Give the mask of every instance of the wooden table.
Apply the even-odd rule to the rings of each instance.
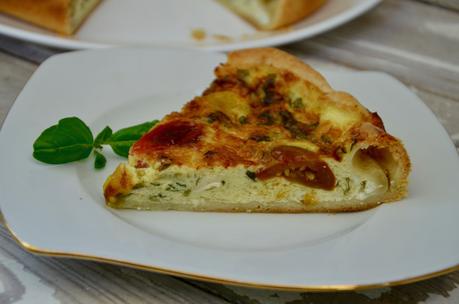
[[[96,262],[37,256],[23,250],[13,239],[4,227],[0,227],[0,303],[208,303],[407,303],[459,303],[459,271],[435,278],[407,285],[355,292],[305,293],[262,290],[222,285],[172,277],[164,275]],[[312,39],[287,46],[287,50],[300,56],[315,67],[330,67],[347,70],[377,70],[389,73],[401,80],[429,106],[449,133],[456,146],[459,147],[459,12],[419,2],[407,0],[387,0],[369,13],[338,29]],[[0,36],[0,123],[4,120],[14,100],[40,62],[57,51]],[[447,1],[432,1],[445,5]]]

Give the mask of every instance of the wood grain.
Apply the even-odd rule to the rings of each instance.
[[[18,247],[5,228],[0,227],[0,281],[4,291],[0,295],[0,303],[13,303],[18,300],[28,297],[27,293],[34,293],[39,297],[48,301],[54,300],[58,303],[227,303],[226,301],[192,286],[184,281],[169,276],[101,263],[69,259],[44,257],[31,254]]]
[[[395,76],[406,83],[420,87],[427,91],[459,101],[459,58],[458,54],[459,46],[459,13],[447,10],[419,2],[407,0],[386,0],[375,9],[344,26],[318,37],[291,45],[290,49],[300,53],[308,52],[342,65],[360,69],[384,71]]]

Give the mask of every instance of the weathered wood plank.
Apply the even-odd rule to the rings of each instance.
[[[221,296],[231,302],[245,304],[253,304],[257,303],[270,304],[327,304],[331,303],[374,304],[384,304],[399,303],[408,304],[435,303],[454,304],[458,303],[459,289],[459,271],[448,275],[420,282],[401,286],[354,292],[310,293],[298,293],[269,290],[262,290],[197,282],[193,282],[202,288],[207,289]]]
[[[0,293],[0,303],[12,303],[21,299],[30,303],[185,303],[227,303],[225,300],[196,288],[189,284],[173,277],[159,274],[101,263],[68,259],[37,256],[22,250],[12,238],[4,227],[0,227],[0,286],[4,286]]]
[[[442,96],[448,97],[459,101],[459,12],[447,10],[419,2],[408,0],[386,0],[375,9],[344,26],[323,35],[291,45],[289,48],[299,53],[311,52],[323,58],[343,65],[361,69],[371,69],[388,72],[405,82]]]
[[[450,9],[459,10],[459,1],[455,0],[418,0],[424,2],[429,3],[433,5],[437,5],[443,7],[447,9]]]
[[[63,52],[63,50],[59,50],[43,46],[33,44],[13,38],[2,35],[0,35],[0,51],[10,54],[16,57],[32,63],[39,64],[45,60],[49,57],[57,53]]]
[[[32,73],[36,69],[36,65],[20,60],[0,52],[0,126],[2,125],[3,121],[12,105],[16,97],[22,89]]]

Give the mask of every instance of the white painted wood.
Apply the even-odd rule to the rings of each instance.
[[[21,249],[11,237],[4,227],[0,227],[0,303],[209,303],[226,303],[226,301],[196,288],[181,280],[168,276],[101,263],[68,259],[36,256]]]
[[[412,84],[434,93],[459,101],[459,13],[455,11],[450,11],[434,6],[410,0],[386,0],[375,9],[346,25],[321,36],[292,45],[291,48],[299,53],[309,53],[334,62],[359,69],[373,69],[388,72],[408,84]]]

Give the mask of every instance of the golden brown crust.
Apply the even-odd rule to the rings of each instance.
[[[275,11],[272,22],[266,29],[278,29],[282,27],[290,25],[296,22],[301,20],[314,12],[324,4],[326,0],[303,0],[305,1],[297,0],[280,0],[278,6]]]
[[[132,189],[136,182],[136,177],[135,173],[132,168],[129,167],[122,163],[116,169],[112,174],[106,181],[103,186],[104,192],[104,196],[109,203],[115,203],[115,199],[117,196],[129,193]]]
[[[323,76],[298,58],[294,56],[275,48],[256,48],[232,52],[228,54],[228,59],[227,64],[230,66],[234,66],[240,69],[248,68],[253,66],[262,65],[266,65],[281,69],[285,69],[310,82],[316,86],[324,92],[331,92],[332,90],[328,83]]]
[[[0,0],[0,13],[5,13],[47,29],[66,35],[71,35],[78,27],[82,23],[72,24],[72,0]]]

